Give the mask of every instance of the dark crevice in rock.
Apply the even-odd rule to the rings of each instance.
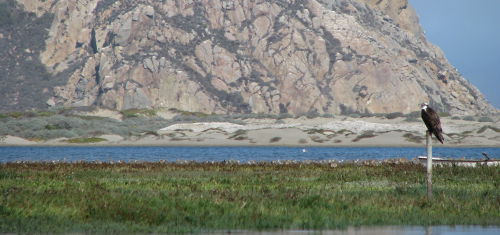
[[[114,32],[110,31],[109,31],[106,36],[105,40],[103,44],[103,47],[114,46],[115,44],[115,40],[116,34]]]
[[[238,49],[241,47],[240,42],[227,39],[224,35],[225,31],[222,29],[218,29],[216,30],[212,30],[212,32],[214,36],[212,37],[212,41],[214,44],[219,46],[236,55],[238,54]]]
[[[94,10],[94,14],[97,14],[107,9],[117,1],[119,0],[102,0],[98,2]]]
[[[324,36],[326,47],[327,52],[330,59],[330,64],[329,73],[331,73],[333,69],[333,65],[335,62],[337,58],[336,57],[336,53],[341,52],[342,48],[340,40],[336,39],[332,34],[323,27],[322,28],[324,32]]]
[[[91,32],[91,39],[89,45],[90,43],[90,48],[92,49],[92,53],[95,54],[98,52],[97,42],[96,37],[96,33],[94,27]]]

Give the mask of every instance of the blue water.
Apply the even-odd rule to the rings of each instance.
[[[349,235],[353,234],[358,235],[391,234],[406,235],[480,235],[500,235],[500,226],[465,226],[459,225],[457,226],[432,226],[428,227],[418,226],[373,226],[353,227],[349,227],[343,230],[326,230],[321,231],[307,230],[272,231],[261,232],[245,231],[236,231],[236,234],[249,235],[258,235],[262,234],[273,235],[282,235],[291,234],[296,235],[317,234],[340,235]],[[216,233],[210,233],[216,235],[228,234],[228,232]]]
[[[242,162],[255,161],[294,160],[354,160],[402,158],[413,159],[426,153],[425,148],[405,147],[312,147],[308,148],[294,147],[165,147],[139,147],[135,146],[105,147],[38,147],[0,147],[0,162],[29,161],[66,161],[70,162],[79,161],[149,161],[153,162],[163,160],[171,162],[179,160],[185,160],[202,162],[209,161],[237,160]],[[439,147],[433,149],[433,155],[438,157],[482,159],[481,152],[486,152],[493,158],[500,158],[500,148],[451,148]]]

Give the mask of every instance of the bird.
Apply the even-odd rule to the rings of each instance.
[[[434,134],[434,135],[443,145],[444,141],[444,137],[443,139],[441,124],[440,119],[437,113],[426,103],[422,103],[421,106],[421,117],[431,135]]]

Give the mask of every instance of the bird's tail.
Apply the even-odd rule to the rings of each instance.
[[[436,132],[438,133],[434,133],[434,134],[439,141],[443,144],[444,144],[444,138],[441,132]]]

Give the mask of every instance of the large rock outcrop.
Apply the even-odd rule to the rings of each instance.
[[[497,112],[476,88],[468,82],[450,65],[441,51],[426,40],[414,11],[406,0],[306,0],[236,1],[214,0],[157,1],[153,0],[122,1],[106,0],[85,0],[73,1],[51,0],[41,1],[17,0],[23,8],[39,17],[52,16],[43,50],[37,56],[53,79],[60,79],[64,74],[65,81],[50,89],[46,103],[51,106],[88,106],[95,105],[119,110],[133,108],[168,108],[209,113],[246,112],[261,113],[286,113],[297,114],[311,112],[339,114],[352,112],[367,113],[401,112],[406,113],[418,110],[418,103],[429,102],[439,110],[457,114],[484,114]],[[15,107],[14,100],[5,107]]]

